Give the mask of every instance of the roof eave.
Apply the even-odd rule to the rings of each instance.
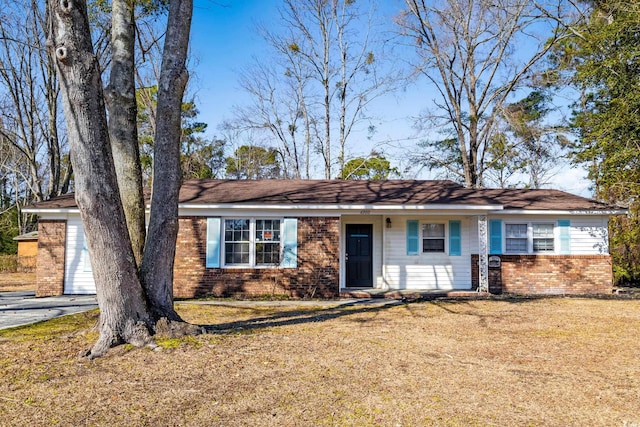
[[[178,205],[179,209],[210,210],[223,210],[242,209],[249,210],[253,209],[266,210],[281,210],[285,209],[290,210],[359,210],[380,211],[401,210],[405,211],[424,210],[454,210],[491,211],[498,211],[502,210],[502,205],[473,205],[439,204],[397,205],[375,204],[315,204],[311,205],[289,204],[193,204],[185,203]]]
[[[597,216],[626,215],[629,211],[625,209],[581,209],[559,210],[539,210],[517,209],[503,209],[503,210],[488,212],[492,214],[509,215],[513,214],[522,215],[520,214],[537,215],[593,215]]]
[[[179,204],[179,209],[192,210],[233,210],[237,209],[252,210],[315,210],[326,211],[333,210],[358,211],[362,210],[373,211],[436,211],[440,210],[453,211],[451,210],[482,212],[489,214],[512,215],[604,215],[624,215],[628,214],[628,209],[612,209],[604,210],[588,209],[554,210],[506,209],[499,205],[457,205],[453,204],[415,205],[405,205],[357,204],[297,205],[275,204],[186,204]],[[23,213],[34,214],[79,214],[80,210],[76,207],[71,208],[26,208],[22,210]]]
[[[81,211],[76,207],[71,208],[24,208],[20,211],[23,213],[32,214],[59,214],[78,213]]]

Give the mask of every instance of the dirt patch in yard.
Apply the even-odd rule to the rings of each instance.
[[[207,325],[210,334],[178,340],[161,340],[162,352],[123,346],[92,362],[76,356],[97,337],[90,329],[96,318],[96,311],[67,317],[25,328],[0,331],[0,412],[6,425],[311,426],[453,426],[518,425],[541,426],[619,426],[640,424],[640,300],[558,299],[525,300],[439,301],[389,305],[355,305],[336,307],[244,307],[177,304],[181,315],[195,323]]]
[[[0,275],[0,292],[15,291],[35,291],[36,287],[36,272],[24,273],[10,273],[2,272]]]

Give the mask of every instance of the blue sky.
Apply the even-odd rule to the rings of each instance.
[[[278,0],[195,0],[191,36],[192,67],[195,71],[191,82],[190,92],[195,94],[201,120],[209,124],[209,134],[216,134],[216,126],[232,116],[233,106],[247,101],[246,96],[239,87],[236,74],[251,63],[253,57],[259,57],[266,49],[265,43],[255,29],[258,24],[267,25],[278,20],[278,7],[283,3]],[[415,98],[415,104],[420,104],[421,98],[415,91],[387,97],[376,104],[384,107],[384,122],[394,124],[381,127],[381,131],[386,131],[394,136],[412,133],[407,114],[418,114],[420,107],[413,108],[414,101],[408,104],[407,99]],[[399,0],[386,0],[390,15],[395,13]],[[387,137],[380,134],[377,139],[383,139]],[[402,116],[403,123],[397,125]]]
[[[191,34],[192,65],[195,69],[195,78],[191,84],[190,90],[195,93],[202,120],[215,128],[222,120],[231,116],[231,107],[239,102],[244,94],[239,90],[236,75],[237,71],[248,64],[253,56],[258,55],[264,47],[262,41],[254,29],[257,21],[274,15],[277,1],[271,0],[195,0]]]
[[[247,96],[238,86],[237,72],[250,64],[253,57],[258,57],[265,52],[266,47],[256,29],[256,25],[277,22],[278,16],[277,8],[283,3],[279,0],[195,0],[191,34],[192,76],[189,91],[194,96],[200,113],[199,119],[209,125],[208,136],[221,135],[217,128],[224,120],[232,117],[233,105],[241,105],[247,102]],[[401,139],[393,145],[411,150],[415,143],[411,117],[417,115],[426,108],[432,97],[426,85],[418,85],[377,101],[377,126],[379,130],[373,140]],[[578,194],[589,195],[588,182],[584,179],[585,173],[581,170],[565,168],[553,179],[553,187]],[[407,155],[388,146],[384,151],[396,167],[403,170]],[[366,154],[372,149],[370,144],[363,136],[359,142],[360,147],[353,147],[352,155]],[[385,0],[384,6],[390,15],[394,14],[401,4],[398,0]],[[437,178],[423,170],[419,175],[409,175],[404,178]]]

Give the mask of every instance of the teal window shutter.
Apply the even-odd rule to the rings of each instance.
[[[560,254],[571,254],[570,225],[570,220],[558,220],[557,224],[559,228],[559,232]]]
[[[220,226],[221,222],[220,218],[207,218],[207,226],[206,249],[206,268],[220,268]]]
[[[461,220],[449,220],[449,256],[461,256],[462,249],[461,246]]]
[[[297,247],[298,243],[297,236],[297,218],[285,218],[283,221],[283,255],[281,265],[284,268],[297,268]]]
[[[408,220],[407,223],[406,246],[407,244],[407,255],[419,255],[419,221],[415,220]]]
[[[89,254],[86,238],[86,234],[83,233],[83,246],[82,250],[83,266],[83,271],[86,272],[92,272],[92,266]]]
[[[489,254],[502,254],[502,220],[497,219],[493,219],[489,221]]]

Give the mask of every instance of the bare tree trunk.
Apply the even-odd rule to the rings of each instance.
[[[346,135],[347,99],[348,87],[350,84],[347,74],[348,55],[347,48],[344,38],[344,32],[345,28],[344,21],[345,10],[338,13],[337,5],[334,5],[332,11],[336,22],[337,42],[339,51],[340,75],[340,88],[338,92],[340,102],[339,125],[339,143],[338,166],[338,176],[343,178],[344,174],[346,151]]]
[[[324,116],[323,120],[324,126],[324,146],[323,153],[325,165],[325,179],[331,179],[331,169],[332,165],[331,150],[331,101],[330,70],[329,31],[323,24],[321,26],[323,41],[323,70],[322,74],[323,78],[322,82],[324,93]]]
[[[85,1],[50,0],[48,4],[52,20],[47,45],[55,60],[60,82],[70,144],[72,162],[75,172],[76,200],[83,222],[96,286],[98,303],[101,311],[99,324],[100,336],[90,353],[90,357],[101,356],[112,346],[125,342],[140,346],[151,343],[150,328],[151,320],[137,273],[124,213],[118,191],[117,180],[109,141],[100,69],[92,47]]]
[[[44,81],[44,90],[46,99],[48,115],[48,128],[49,132],[47,140],[47,153],[49,168],[49,179],[46,197],[48,199],[57,196],[61,194],[62,180],[61,172],[62,168],[62,156],[57,122],[58,118],[58,106],[59,88],[58,79],[55,70],[55,60],[45,48],[45,46],[38,44],[42,49],[40,54],[42,74]],[[41,29],[47,28],[47,22],[49,22],[49,16],[48,9],[45,7],[44,18],[40,12],[39,5],[36,0],[31,0],[34,25]]]
[[[61,181],[59,193],[61,194],[65,194],[69,192],[71,184],[71,178],[73,175],[73,167],[70,160],[70,156],[66,156],[66,160],[65,162],[67,167],[64,175]]]
[[[149,232],[141,269],[141,275],[154,318],[165,318],[171,321],[182,321],[173,306],[173,268],[178,227],[178,198],[181,181],[180,152],[182,98],[188,78],[186,62],[193,4],[191,0],[171,0],[158,91],[158,98],[156,115],[162,119],[158,121],[155,139],[154,173]]]
[[[143,255],[145,240],[145,204],[142,185],[142,179],[137,130],[137,109],[135,89],[135,59],[134,54],[135,30],[133,2],[129,0],[112,0],[112,53],[110,81],[105,93],[109,112],[109,131],[120,196],[123,206],[136,263],[140,265]]]
[[[304,179],[310,179],[311,151],[311,122],[307,108],[306,100],[304,98],[302,87],[301,85],[299,91],[300,92],[301,108],[304,124],[304,168],[305,170]]]

